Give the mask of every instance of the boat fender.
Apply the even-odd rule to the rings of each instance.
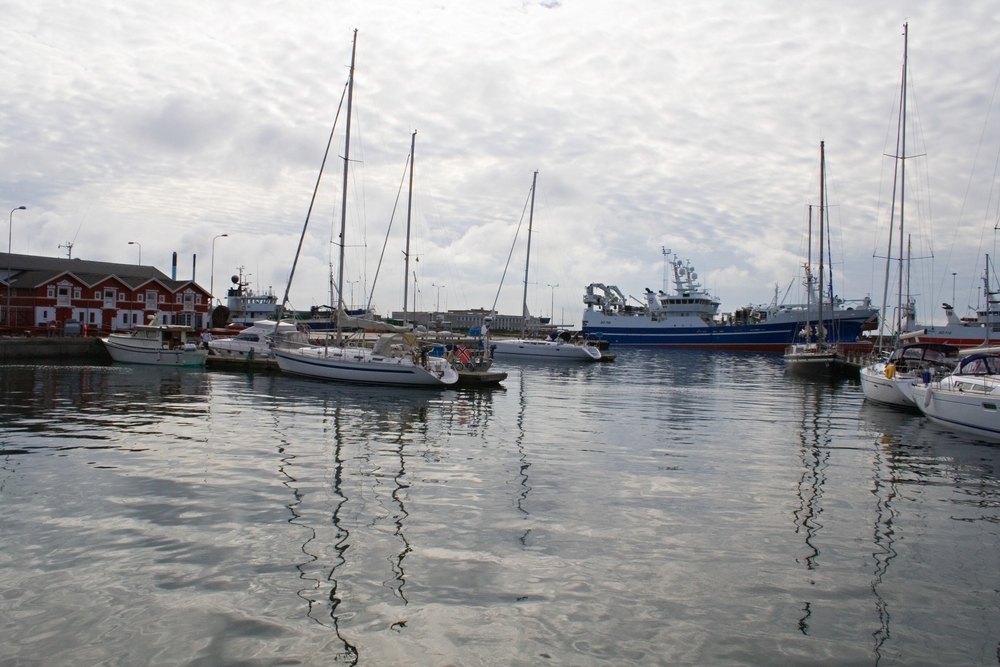
[[[887,379],[891,379],[895,376],[896,368],[894,364],[887,364],[885,367],[885,375]]]
[[[932,396],[932,388],[928,385],[926,388],[926,393],[923,402],[923,406],[926,408],[929,404],[931,400]]]

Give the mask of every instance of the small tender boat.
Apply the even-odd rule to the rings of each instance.
[[[197,338],[194,330],[187,326],[155,324],[137,325],[130,333],[113,333],[101,339],[114,361],[125,363],[170,366],[204,366],[209,350],[198,349]]]
[[[1000,348],[989,348],[985,351],[971,354],[962,360],[955,372],[936,382],[913,384],[911,389],[914,401],[923,414],[932,420],[950,429],[973,434],[991,440],[1000,440]]]
[[[275,334],[275,328],[276,322],[272,320],[259,320],[254,325],[239,332],[235,337],[213,340],[208,343],[210,352],[215,355],[225,358],[253,359],[269,358],[273,356],[271,348],[271,339]],[[293,323],[283,322],[276,327],[278,336],[296,331],[296,327]]]
[[[944,373],[953,371],[957,362],[958,347],[929,343],[919,342],[902,345],[893,350],[889,357],[863,367],[860,371],[861,388],[866,399],[880,403],[904,407],[915,407],[911,389],[914,382],[922,380],[924,373],[929,373],[932,379],[936,379]]]

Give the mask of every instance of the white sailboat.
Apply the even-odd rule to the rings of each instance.
[[[981,348],[977,350],[967,350],[963,353],[974,352],[961,361],[957,370],[939,381],[927,383],[916,382],[912,386],[913,400],[922,413],[933,421],[949,429],[972,434],[988,440],[1000,440],[1000,354],[1000,348]]]
[[[345,313],[343,299],[347,191],[350,159],[350,135],[357,31],[355,31],[347,93],[347,114],[345,138],[341,225],[339,241],[339,262],[336,345],[310,345],[281,344],[274,347],[273,353],[282,372],[321,380],[390,385],[437,387],[454,385],[460,376],[446,359],[428,356],[428,350],[410,333],[388,333],[382,335],[371,349],[358,345],[350,345],[344,340],[343,327]],[[287,300],[298,257],[297,251],[282,304],[279,309],[279,320]],[[303,244],[300,237],[299,250]]]
[[[915,407],[911,389],[913,382],[921,379],[925,371],[940,373],[942,368],[954,369],[954,354],[958,349],[925,342],[914,343],[925,331],[904,333],[911,324],[912,304],[908,297],[904,305],[903,273],[904,263],[903,246],[905,230],[906,140],[908,24],[904,24],[904,49],[897,131],[896,164],[898,168],[896,175],[899,186],[899,231],[896,335],[897,345],[888,358],[884,357],[861,368],[860,373],[861,388],[866,399],[883,404],[905,407]],[[890,232],[889,245],[886,261],[886,287],[883,294],[883,305],[887,301],[893,237]],[[895,212],[894,205],[890,212],[890,231]],[[879,341],[883,337],[880,330]]]
[[[525,337],[528,317],[527,297],[530,257],[530,252],[535,192],[538,171],[533,176],[529,214],[529,220],[524,282],[524,293],[522,309],[522,320],[520,337],[516,339],[493,339],[494,355],[514,358],[546,360],[587,361],[601,361],[602,354],[599,348],[584,341],[577,341],[569,337],[557,335],[544,339],[530,339]]]

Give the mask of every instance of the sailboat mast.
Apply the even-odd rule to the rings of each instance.
[[[901,95],[900,105],[900,129],[901,141],[899,158],[900,168],[900,212],[899,235],[899,285],[897,309],[897,334],[902,333],[903,265],[904,216],[905,198],[905,171],[906,149],[906,134],[905,127],[906,113],[908,30],[908,22],[904,27],[904,47]]]
[[[407,209],[407,224],[406,231],[404,279],[403,312],[403,324],[405,327],[407,316],[408,281],[409,273],[410,245],[411,216],[412,204],[414,156],[416,130],[414,130],[411,136],[411,146],[409,176],[409,189]],[[417,309],[414,303],[414,312]]]
[[[825,195],[825,142],[821,140],[820,191],[820,208],[819,215],[820,219],[819,232],[819,274],[818,285],[819,289],[818,296],[818,342],[821,346],[825,341],[825,330],[823,324],[824,276],[824,212],[826,208]]]
[[[528,308],[527,303],[530,255],[531,237],[532,231],[534,200],[535,202],[535,190],[538,171],[536,170],[533,175],[533,181],[531,191],[531,199],[529,213],[529,225],[527,243],[524,285],[522,315],[521,333],[522,339],[525,335],[528,316]]]
[[[812,222],[813,205],[809,205],[808,210],[807,258],[807,262],[805,267],[806,273],[807,300],[806,317],[806,341],[808,344],[810,338],[809,331],[810,324],[809,324],[811,309],[812,285],[811,252]]]
[[[339,347],[342,343],[342,327],[340,314],[343,310],[343,298],[346,220],[349,162],[351,120],[357,35],[357,28],[354,33],[354,38],[350,68],[348,90],[344,158],[342,198],[342,214],[340,236],[338,283],[338,301],[336,314],[337,320],[337,343]]]

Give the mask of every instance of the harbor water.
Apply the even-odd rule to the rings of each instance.
[[[918,414],[866,405],[857,384],[808,381],[787,376],[778,355],[619,349],[616,363],[579,365],[502,364],[509,376],[500,389],[438,391],[335,385],[278,375],[118,366],[5,365],[0,373],[0,665],[618,665],[987,665],[1000,661],[1000,448],[939,429]]]

